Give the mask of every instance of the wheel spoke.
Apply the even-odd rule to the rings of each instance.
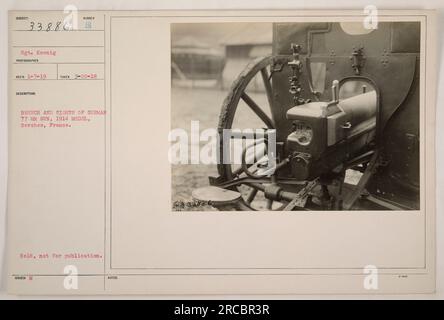
[[[246,202],[249,204],[251,204],[251,203],[254,199],[258,191],[259,190],[253,187],[249,192],[247,196]]]
[[[266,68],[262,68],[264,69],[261,69],[261,73],[264,84],[267,97],[269,104],[270,110],[273,110],[273,100],[272,89],[271,84],[269,78],[269,74]]]
[[[268,116],[252,99],[247,93],[243,92],[241,96],[242,99],[252,110],[267,126],[267,127],[272,129],[275,127],[273,122]]]

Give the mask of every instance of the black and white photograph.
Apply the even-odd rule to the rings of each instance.
[[[172,211],[214,211],[381,210],[420,210],[420,79],[421,31],[419,22],[380,22],[374,25],[360,21],[343,22],[215,23],[171,23],[171,125]]]

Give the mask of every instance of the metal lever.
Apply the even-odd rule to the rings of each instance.
[[[333,102],[337,103],[339,100],[339,81],[337,80],[333,80],[332,85],[332,102]]]

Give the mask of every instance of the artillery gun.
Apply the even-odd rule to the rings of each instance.
[[[193,190],[193,198],[209,202],[215,207],[222,210],[419,210],[419,162],[420,156],[419,133],[419,81],[420,25],[414,22],[381,22],[375,30],[350,31],[350,24],[344,23],[276,23],[273,27],[273,55],[252,60],[234,82],[222,106],[218,127],[220,132],[233,128],[239,108],[248,108],[262,121],[265,132],[263,137],[253,139],[245,148],[239,165],[219,161],[217,177],[209,177],[210,186]],[[269,147],[267,135],[272,132],[275,138],[276,153],[250,162],[246,161],[248,148],[260,146]],[[248,85],[256,76],[262,78],[269,108],[268,114],[248,91]],[[219,147],[220,160],[228,155],[221,140]],[[357,176],[355,183],[349,183],[347,177],[350,172]],[[264,164],[273,163],[272,170],[263,170]],[[265,199],[265,208],[258,203],[260,198]]]

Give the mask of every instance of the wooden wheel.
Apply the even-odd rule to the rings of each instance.
[[[254,60],[244,69],[234,82],[222,106],[218,127],[220,132],[224,129],[245,129],[238,127],[237,118],[240,117],[245,122],[247,129],[275,129],[275,125],[270,112],[273,108],[273,99],[272,84],[270,76],[271,65],[273,61],[272,57],[262,57]],[[256,210],[277,210],[281,209],[284,203],[269,200],[264,197],[263,192],[263,188],[258,188],[253,184],[243,184],[235,188],[241,193],[247,209]],[[218,172],[224,181],[228,181],[246,176],[240,167],[235,164],[228,164],[220,163],[218,166]],[[220,155],[223,160],[223,143],[221,142],[219,149]],[[245,109],[250,111],[248,116],[238,114],[245,113]],[[261,93],[254,92],[254,88],[260,88]],[[262,85],[257,85],[259,80]],[[256,141],[250,141],[250,143],[256,143]]]

